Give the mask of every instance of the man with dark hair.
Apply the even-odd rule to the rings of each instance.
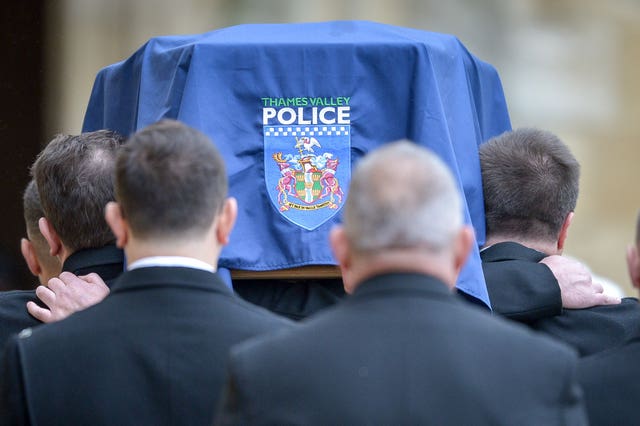
[[[638,411],[637,402],[640,398],[640,370],[638,362],[640,358],[640,336],[622,346],[587,357],[582,358],[579,362],[579,380],[584,390],[585,400],[590,424],[595,426],[637,424]],[[640,287],[640,213],[636,219],[635,241],[628,247],[627,258],[630,280],[635,287]]]
[[[32,178],[27,186],[23,195],[23,208],[27,237],[21,240],[21,251],[27,265],[32,274],[37,277],[41,285],[46,285],[50,279],[59,275],[61,271],[61,265],[59,259],[49,254],[49,247],[39,228],[39,220],[44,216],[35,182]]]
[[[222,385],[229,346],[255,335],[288,326],[290,322],[236,297],[215,272],[220,251],[228,242],[238,209],[234,198],[227,198],[227,176],[221,156],[204,134],[177,122],[164,120],[134,134],[118,155],[115,175],[116,201],[107,205],[106,218],[116,237],[117,245],[124,248],[129,262],[128,269],[113,286],[110,294],[104,301],[60,321],[14,337],[9,341],[4,368],[8,375],[3,385],[2,406],[10,424],[173,424],[208,424],[214,416],[215,403]]]
[[[638,425],[638,415],[637,402],[640,398],[640,370],[638,362],[640,355],[640,337],[636,337],[623,345],[579,359],[578,370],[578,378],[584,392],[585,404],[590,425],[595,426],[622,425]]]
[[[58,258],[50,255],[48,244],[40,232],[38,222],[44,216],[34,180],[31,180],[24,191],[23,200],[23,207],[27,237],[21,240],[21,251],[27,265],[32,274],[38,278],[40,284],[45,285],[52,278],[60,274],[61,264]],[[35,300],[34,290],[13,290],[0,292],[0,345],[4,344],[9,335],[16,333],[25,328],[38,324],[35,320],[27,314],[25,303]]]
[[[39,230],[49,246],[49,255],[55,257],[62,266],[63,277],[70,272],[81,276],[97,272],[108,284],[123,271],[124,253],[114,245],[114,237],[104,219],[104,206],[114,199],[113,188],[113,172],[116,151],[124,139],[112,131],[97,131],[78,135],[58,135],[39,154],[32,168],[35,184],[30,190],[37,189],[44,217],[38,218]],[[34,291],[18,291],[5,294],[0,299],[0,347],[4,345],[10,335],[40,324],[39,320],[30,315],[27,309],[36,313],[46,310],[37,304],[36,295],[46,303],[54,292],[43,284]],[[85,286],[85,291],[90,292],[101,288],[102,284],[97,283]],[[53,278],[51,286],[61,285],[62,281]],[[33,198],[27,194],[25,202]],[[31,218],[29,222],[34,222],[36,218]],[[87,280],[92,282],[92,275]]]
[[[586,424],[580,393],[575,380],[575,354],[563,345],[497,318],[455,297],[451,291],[473,242],[471,229],[463,224],[460,194],[450,172],[441,160],[425,149],[406,141],[387,145],[365,156],[353,171],[342,227],[335,227],[330,234],[331,245],[342,271],[346,291],[353,294],[345,301],[305,321],[302,327],[244,343],[232,350],[220,424],[296,424],[311,425],[362,424],[525,425]]]
[[[552,133],[536,129],[520,129],[497,136],[481,146],[480,155],[485,206],[487,240],[516,236],[527,241],[536,241],[548,250],[562,250],[577,201],[579,186],[580,165],[565,145]]]
[[[519,305],[521,301],[531,297],[526,285],[549,288],[549,301],[541,301],[541,311],[547,310],[547,305],[553,305],[560,291],[551,272],[544,263],[557,261],[562,254],[578,197],[580,166],[567,147],[552,133],[536,129],[518,129],[501,135],[480,146],[480,158],[484,193],[487,237],[485,247],[481,252],[485,277],[490,298],[497,313],[502,313],[499,307]],[[574,346],[584,356],[622,343],[640,332],[640,310],[635,299],[624,299],[620,305],[618,298],[606,296],[600,286],[600,304],[613,304],[587,308],[566,302],[562,293],[564,307],[581,309],[567,309],[554,316],[542,315],[540,319],[531,320],[518,317],[516,308],[509,311],[509,317],[518,320]],[[511,272],[516,270],[519,274],[516,280]]]
[[[113,167],[117,150],[123,144],[123,138],[114,132],[102,130],[78,135],[60,135],[53,139],[38,156],[32,168],[32,173],[35,179],[45,217],[40,226],[42,233],[49,243],[51,254],[60,257],[64,262],[72,254],[84,249],[91,249],[113,245],[115,237],[104,220],[104,210],[106,203],[113,200]]]

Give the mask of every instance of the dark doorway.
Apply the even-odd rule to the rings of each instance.
[[[20,253],[19,246],[20,238],[26,234],[22,212],[22,192],[29,179],[29,168],[44,141],[43,129],[44,35],[45,15],[44,0],[33,0],[22,2],[10,2],[5,4],[0,15],[0,30],[3,52],[3,59],[0,69],[0,221],[2,228],[0,235],[0,290],[15,288],[32,288],[38,281],[29,274]]]

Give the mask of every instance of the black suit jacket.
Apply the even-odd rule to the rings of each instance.
[[[585,413],[575,375],[576,355],[567,347],[470,305],[451,294],[443,283],[429,276],[414,274],[388,274],[370,279],[360,285],[351,297],[302,323],[299,328],[246,342],[232,350],[229,367],[230,376],[218,423],[226,425],[290,425],[431,424],[454,425],[534,425],[585,424]]]
[[[584,390],[585,401],[590,424],[596,426],[603,425],[635,425],[639,423],[638,401],[640,401],[640,339],[634,339],[625,345],[587,357],[582,358],[579,362],[579,380]]]
[[[514,242],[504,242],[489,247],[480,251],[485,280],[493,312],[516,321],[526,323],[535,321],[542,318],[551,317],[562,313],[562,304],[560,288],[554,275],[546,265],[537,263],[547,256]]]
[[[554,337],[576,348],[582,356],[592,354],[619,345],[636,336],[640,336],[640,307],[636,298],[625,298],[620,305],[595,306],[591,308],[574,310],[564,309],[561,313],[536,320],[509,317],[526,323],[533,329]],[[552,284],[544,269],[549,270],[545,265],[537,263],[547,255],[513,242],[495,244],[481,252],[482,263],[490,299],[497,295],[499,300],[505,300],[511,297],[514,306],[526,299],[535,300],[535,287],[549,288]]]
[[[57,425],[190,425],[209,424],[213,416],[218,394],[222,384],[228,351],[231,346],[249,337],[289,325],[288,321],[238,299],[215,274],[201,270],[179,267],[149,267],[126,272],[115,283],[109,296],[99,304],[77,313],[62,321],[35,328],[29,337],[25,332],[11,338],[8,343],[4,368],[7,378],[2,387],[2,402],[10,424]]]
[[[92,272],[98,273],[109,286],[123,271],[124,256],[123,251],[112,245],[96,249],[86,249],[75,252],[66,259],[61,270],[71,272],[77,275],[85,275]],[[26,308],[27,301],[33,301],[43,306],[35,294],[35,290],[17,290],[6,292],[0,292],[0,366],[2,361],[2,349],[10,336],[26,328],[34,327],[42,323],[29,314]]]

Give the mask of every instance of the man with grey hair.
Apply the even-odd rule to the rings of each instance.
[[[465,303],[452,294],[458,274],[473,243],[471,227],[463,225],[461,200],[454,179],[442,161],[425,149],[408,142],[390,143],[365,157],[354,170],[342,226],[334,227],[329,239],[342,271],[345,288],[352,295],[341,303],[303,322],[300,328],[249,341],[232,349],[219,424],[467,424],[484,425],[507,424],[586,424],[581,395],[574,378],[575,355],[563,345],[541,337]]]

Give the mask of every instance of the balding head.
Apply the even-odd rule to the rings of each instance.
[[[346,203],[344,222],[346,232],[355,249],[361,251],[376,251],[398,248],[426,247],[432,250],[438,250],[447,246],[462,223],[460,198],[451,174],[443,163],[436,156],[425,149],[407,141],[401,141],[386,145],[367,156],[359,163],[352,177],[349,197]]]
[[[368,260],[362,263],[367,268],[386,267],[399,270],[408,268],[414,272],[436,272],[421,270],[422,265],[427,265],[429,259],[450,259],[462,228],[462,208],[460,195],[452,175],[443,162],[428,150],[408,141],[389,143],[368,155],[359,162],[353,173],[345,209],[343,232],[351,257]],[[408,259],[412,257],[422,259],[419,265],[405,265],[401,258]],[[444,261],[443,267],[456,269],[459,265],[448,264]],[[336,256],[340,262],[341,254],[336,251]],[[375,258],[376,262],[368,262]]]
[[[113,243],[115,239],[104,219],[105,204],[114,199],[113,178],[116,152],[124,140],[121,136],[111,131],[102,130],[74,135],[58,135],[48,144],[38,156],[32,168],[44,214],[64,246],[72,253],[81,249],[98,248]]]

